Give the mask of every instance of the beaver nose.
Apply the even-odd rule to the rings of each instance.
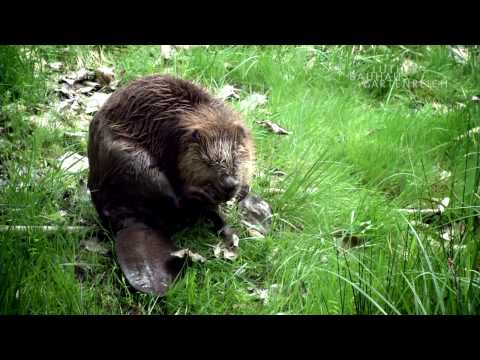
[[[232,176],[228,176],[224,179],[223,183],[223,187],[226,192],[230,194],[231,193],[235,191],[239,184],[239,181],[233,177]]]

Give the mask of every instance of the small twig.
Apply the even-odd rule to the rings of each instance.
[[[94,228],[90,226],[59,226],[55,225],[51,226],[33,225],[32,226],[28,225],[0,225],[0,232],[14,231],[25,232],[31,230],[39,230],[49,232],[64,230],[71,232],[86,230]]]
[[[425,214],[441,214],[441,211],[438,209],[398,209],[398,211],[410,214],[418,214],[416,213]]]
[[[303,230],[298,227],[294,225],[286,220],[282,218],[278,217],[278,219],[291,227],[295,230],[300,232],[301,231]]]

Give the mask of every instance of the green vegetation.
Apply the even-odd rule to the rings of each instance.
[[[460,48],[470,56],[462,58],[448,46],[212,46],[178,50],[169,60],[162,57],[160,46],[69,46],[17,47],[1,46],[0,59],[0,225],[59,226],[55,231],[35,227],[24,231],[2,229],[0,233],[0,314],[471,314],[480,314],[479,201],[480,157],[478,132],[466,133],[480,125],[480,102],[473,97],[480,94],[480,47]],[[47,65],[53,62],[63,62],[62,73],[84,67],[113,66],[120,85],[146,74],[171,73],[196,81],[214,92],[228,84],[239,88],[238,97],[226,100],[239,110],[241,101],[252,93],[266,94],[267,102],[244,115],[256,138],[258,162],[253,189],[271,204],[275,214],[272,232],[264,239],[250,238],[233,211],[229,217],[242,236],[240,256],[234,261],[214,258],[212,248],[219,240],[202,224],[178,234],[178,243],[206,257],[208,262],[191,264],[164,299],[130,291],[113,257],[85,250],[80,244],[102,230],[86,189],[86,171],[71,174],[60,169],[57,159],[69,150],[86,156],[86,136],[70,136],[77,128],[77,116],[53,109],[59,95],[54,91],[57,73]],[[287,136],[275,135],[255,122],[266,118],[293,132]],[[437,209],[442,198],[450,201],[438,214],[427,215],[400,209]],[[47,127],[32,123],[32,117],[46,114],[56,121]],[[65,226],[85,226],[85,230],[70,230]],[[275,169],[287,173],[284,177],[275,176]]]

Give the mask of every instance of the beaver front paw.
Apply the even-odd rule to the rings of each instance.
[[[220,229],[218,233],[218,234],[224,241],[226,246],[231,249],[236,248],[238,248],[239,243],[239,239],[238,235],[234,233],[233,229],[229,226],[227,225]]]
[[[189,204],[213,204],[214,202],[213,198],[204,190],[202,188],[194,186],[189,186],[183,189],[182,196],[180,200],[180,206],[185,208]]]

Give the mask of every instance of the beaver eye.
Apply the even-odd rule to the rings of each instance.
[[[207,167],[212,168],[214,168],[216,164],[213,161],[206,157],[202,157],[202,158],[204,162],[207,166]]]
[[[193,141],[198,142],[200,141],[200,135],[198,130],[194,130],[192,134],[192,139]]]

